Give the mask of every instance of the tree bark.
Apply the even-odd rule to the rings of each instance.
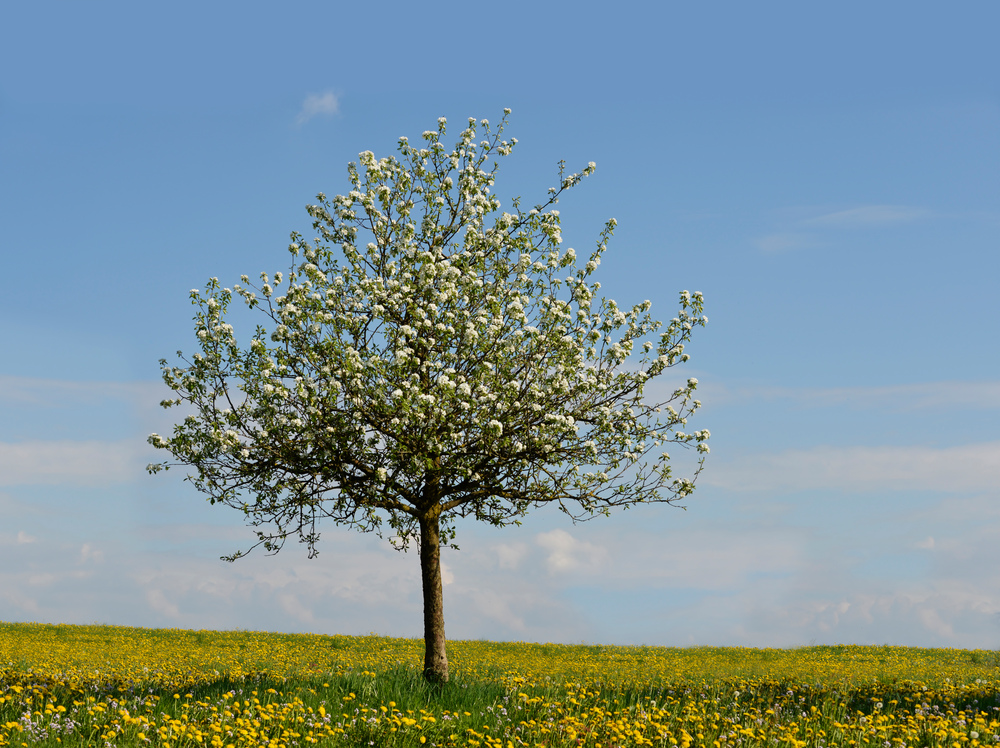
[[[420,558],[424,612],[425,657],[423,674],[426,680],[433,683],[446,683],[449,678],[443,610],[443,590],[441,574],[439,508],[435,507],[432,511],[420,518]]]

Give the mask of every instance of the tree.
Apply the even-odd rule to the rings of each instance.
[[[348,166],[351,192],[307,206],[318,237],[310,243],[293,232],[289,276],[261,274],[258,288],[244,275],[232,289],[221,288],[217,278],[190,292],[201,349],[182,369],[160,361],[164,381],[178,396],[160,403],[167,408],[186,402],[197,411],[175,426],[171,439],[152,434],[149,441],[195,471],[187,477],[210,501],[240,509],[266,551],[277,552],[294,535],[316,556],[322,520],[391,536],[397,548],[417,540],[423,587],[426,679],[448,681],[440,559],[441,546],[455,545],[455,519],[469,517],[499,526],[514,524],[533,507],[554,504],[576,521],[642,502],[675,503],[690,493],[705,460],[702,453],[691,478],[673,478],[667,451],[646,462],[649,452],[670,442],[708,453],[709,431],[676,431],[699,406],[694,377],[658,405],[643,402],[644,385],[688,356],[683,349],[694,327],[705,324],[701,294],[680,293],[680,309],[655,342],[644,340],[639,363],[624,367],[636,343],[660,330],[646,301],[624,312],[610,299],[595,300],[600,283],[590,281],[617,223],[608,220],[587,263],[578,269],[574,249],[562,250],[558,197],[595,171],[594,163],[571,175],[559,163],[559,185],[549,189],[546,201],[525,211],[516,198],[509,214],[491,192],[499,164],[491,159],[509,155],[517,140],[500,140],[510,111],[495,128],[471,118],[451,152],[441,144],[447,121],[424,133],[420,148],[400,138],[397,157],[378,159],[367,150]],[[234,293],[269,318],[269,329],[258,325],[248,349],[238,347],[233,328],[224,319]],[[165,462],[147,466],[151,474],[170,467]]]

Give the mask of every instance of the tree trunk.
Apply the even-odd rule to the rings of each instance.
[[[441,574],[439,513],[435,511],[420,518],[420,558],[424,612],[425,659],[423,673],[426,680],[433,683],[446,683],[449,678],[443,610],[443,591]]]

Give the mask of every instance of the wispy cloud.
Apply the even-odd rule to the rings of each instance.
[[[907,206],[889,205],[871,205],[846,210],[827,213],[801,221],[799,225],[836,228],[860,228],[896,224],[910,222],[929,215],[929,210]]]
[[[683,375],[699,378],[698,397],[710,408],[766,402],[782,402],[782,407],[790,405],[796,408],[829,408],[842,407],[874,413],[904,413],[928,410],[948,411],[1000,409],[1000,381],[942,381],[873,386],[835,387],[797,387],[754,385],[722,381],[710,372],[690,370]],[[681,377],[671,377],[671,371],[649,382],[643,392],[648,403],[665,401],[685,380]]]
[[[755,243],[764,253],[775,254],[795,250],[810,248],[819,244],[818,238],[811,234],[799,232],[779,232],[758,238]]]
[[[782,221],[775,231],[755,239],[754,244],[763,252],[773,254],[816,247],[828,243],[829,232],[841,230],[858,230],[893,226],[912,222],[932,215],[931,211],[913,206],[875,204],[841,210],[820,212],[813,210],[790,221]]]
[[[727,387],[716,385],[710,401],[789,400],[808,407],[828,407],[844,405],[865,410],[911,411],[929,409],[946,409],[950,412],[959,409],[989,409],[1000,408],[1000,381],[967,382],[957,381],[933,382],[867,387],[815,388],[771,387]],[[709,382],[706,387],[714,386]]]
[[[296,119],[296,124],[301,125],[318,115],[325,115],[330,116],[339,114],[339,101],[336,95],[332,91],[328,91],[318,94],[308,94]]]
[[[171,393],[161,382],[140,382],[75,381],[5,376],[0,376],[0,403],[54,407],[98,403],[109,400],[156,403],[165,398]]]
[[[755,453],[728,462],[718,461],[700,479],[702,483],[736,491],[792,491],[818,489],[833,489],[851,491],[896,490],[979,491],[995,491],[1000,484],[1000,441],[943,448],[917,447],[834,447],[822,446],[806,450],[789,450],[778,453]]]
[[[110,485],[131,481],[142,474],[143,459],[151,449],[135,440],[130,439],[116,442],[90,441],[30,441],[0,444],[0,485],[8,486],[25,485]]]

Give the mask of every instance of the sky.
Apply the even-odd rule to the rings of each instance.
[[[457,550],[444,550],[445,615],[448,638],[578,643],[787,647],[833,642],[1000,649],[1000,89],[999,6],[994,2],[686,3],[665,2],[351,3],[54,3],[41,0],[0,9],[0,504],[0,620],[419,637],[422,619],[417,555],[394,551],[386,540],[329,526],[312,561],[297,544],[228,564],[219,558],[254,541],[238,512],[208,503],[176,469],[150,477],[144,466],[165,456],[145,443],[148,433],[170,434],[177,410],[163,410],[159,360],[196,350],[190,289],[288,268],[288,234],[311,229],[305,208],[318,194],[348,192],[346,164],[364,150],[392,156],[400,135],[415,139],[444,115],[455,137],[468,116],[498,121],[507,106],[517,147],[501,168],[495,194],[540,201],[564,159],[570,172],[596,161],[597,172],[560,200],[564,244],[588,253],[608,217],[619,224],[594,280],[623,307],[649,299],[658,320],[674,317],[680,290],[702,291],[709,323],[694,336],[676,376],[698,378],[702,408],[688,427],[711,430],[711,454],[685,509],[650,505],[576,525],[556,512],[537,510],[518,529],[460,524]]]

